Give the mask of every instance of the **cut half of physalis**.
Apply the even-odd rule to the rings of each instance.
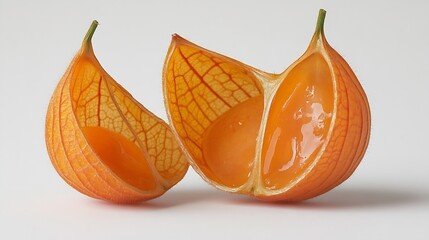
[[[329,45],[324,36],[323,26],[326,11],[320,10],[316,31],[306,52],[294,63],[281,74],[272,74],[264,72],[222,55],[202,48],[174,34],[164,67],[163,78],[163,87],[165,102],[169,119],[173,127],[173,131],[187,155],[192,166],[204,180],[221,190],[251,195],[263,200],[274,201],[297,201],[312,198],[328,191],[346,180],[354,171],[362,159],[368,145],[370,129],[370,110],[366,95],[352,70],[343,58]]]
[[[132,202],[150,199],[160,196],[182,179],[189,166],[184,155],[168,125],[149,111],[139,103],[103,69],[94,54],[91,39],[98,24],[95,20],[84,39],[80,50],[72,61],[68,69],[60,81],[52,97],[48,108],[46,120],[46,143],[51,162],[61,177],[71,186],[82,193],[94,198],[116,202]]]

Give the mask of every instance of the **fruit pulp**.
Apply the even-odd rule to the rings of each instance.
[[[152,174],[146,158],[145,157],[142,151],[136,144],[120,134],[102,127],[87,127],[82,127],[82,131],[86,138],[88,143],[98,156],[103,163],[112,170],[112,172],[127,183],[141,190],[147,191],[156,189],[156,182]]]
[[[252,170],[255,154],[256,144],[263,111],[263,98],[261,95],[249,99],[235,106],[215,120],[205,132],[203,139],[203,158],[207,166],[205,173],[210,179],[214,179],[229,187],[238,187],[246,183],[249,176]]]
[[[279,87],[271,104],[267,121],[262,149],[262,176],[264,186],[269,189],[282,189],[303,174],[317,157],[320,150],[328,135],[332,119],[334,104],[333,83],[329,68],[322,55],[318,53],[313,53],[294,67],[288,74]]]
[[[279,86],[268,110],[269,114],[266,123],[263,142],[260,174],[264,187],[268,189],[281,189],[302,174],[315,159],[327,137],[332,118],[334,102],[332,80],[329,68],[322,55],[318,53],[313,53],[293,68]],[[203,139],[203,158],[205,162],[203,171],[206,176],[228,187],[239,187],[247,182],[254,166],[257,144],[264,108],[262,94],[237,105],[219,117],[205,132]]]

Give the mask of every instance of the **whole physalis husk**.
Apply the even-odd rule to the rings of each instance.
[[[61,177],[71,186],[82,193],[94,198],[116,202],[132,202],[146,200],[160,196],[182,179],[188,168],[187,161],[168,125],[150,112],[139,103],[103,69],[94,54],[91,39],[97,25],[94,20],[83,42],[82,46],[56,88],[49,105],[46,120],[46,143],[51,162]]]
[[[274,201],[297,201],[312,198],[328,191],[346,180],[354,171],[363,157],[368,145],[370,130],[370,110],[366,95],[354,73],[346,62],[326,41],[323,28],[326,11],[321,9],[315,33],[307,50],[298,60],[280,74],[273,74],[264,72],[222,55],[202,48],[174,34],[164,67],[163,78],[164,97],[169,119],[173,127],[173,131],[194,168],[205,181],[222,190],[251,195],[263,200]]]

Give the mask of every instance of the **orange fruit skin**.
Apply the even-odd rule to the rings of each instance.
[[[91,36],[98,22],[94,21],[84,41],[82,48],[73,60],[55,90],[49,104],[46,117],[45,132],[45,139],[48,153],[53,166],[60,176],[71,186],[78,191],[92,198],[120,203],[127,203],[147,200],[160,196],[182,179],[189,166],[183,153],[174,138],[168,125],[151,113],[134,99],[125,89],[113,80],[103,69],[92,51]]]
[[[369,142],[371,118],[369,105],[365,92],[348,64],[326,41],[323,31],[324,11],[321,10],[315,34],[308,49],[303,56],[281,74],[270,74],[254,68],[235,60],[198,46],[174,34],[165,62],[163,74],[164,95],[167,113],[175,134],[194,169],[207,182],[217,188],[224,191],[249,195],[264,201],[302,201],[322,194],[337,186],[351,176],[363,158]],[[321,103],[328,109],[327,119],[331,119],[326,128],[315,135],[324,134],[324,138],[310,157],[311,161],[299,166],[295,158],[292,162],[297,170],[283,177],[281,187],[276,189],[276,182],[271,186],[266,186],[264,180],[266,172],[264,160],[267,150],[264,139],[269,124],[281,124],[282,118],[270,123],[270,110],[277,96],[290,100],[281,94],[281,85],[291,83],[283,81],[297,66],[316,53],[323,57],[326,66],[323,79],[312,79],[314,86],[331,85],[330,90],[323,88],[316,89],[322,98],[331,93],[330,99],[322,99]],[[262,117],[255,100],[264,96],[264,104]],[[279,148],[288,148],[287,144],[278,142]],[[255,141],[248,141],[254,139],[255,130],[259,134]],[[246,128],[246,119],[253,119],[247,122],[248,131],[240,128]],[[313,71],[323,67],[315,64]],[[298,80],[306,74],[298,73]],[[255,121],[261,121],[260,127]],[[296,129],[288,129],[297,133]],[[287,127],[289,122],[283,123]],[[276,156],[285,158],[290,156]]]
[[[46,127],[45,136],[47,148],[52,164],[62,178],[71,186],[80,192],[93,198],[117,202],[132,202],[146,200],[156,197],[162,193],[153,196],[149,196],[137,190],[125,185],[120,179],[113,175],[111,171],[104,165],[99,163],[96,155],[88,145],[84,135],[81,132],[72,110],[70,95],[70,82],[67,78],[74,67],[70,67],[67,71],[59,83],[50,101],[46,117]],[[72,65],[76,60],[73,60]]]

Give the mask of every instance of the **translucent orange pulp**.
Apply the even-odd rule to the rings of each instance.
[[[270,108],[268,120],[266,126],[262,150],[263,181],[265,186],[270,189],[279,189],[284,188],[304,172],[316,157],[328,134],[330,128],[334,107],[334,99],[332,79],[328,65],[322,56],[318,53],[314,53],[294,67],[283,82],[277,91]]]
[[[83,127],[82,130],[89,144],[104,164],[112,170],[116,175],[129,184],[144,191],[154,190],[156,187],[156,183],[144,155],[140,148],[133,142],[132,142],[120,134],[105,128],[99,127]]]
[[[242,186],[247,180],[252,170],[256,146],[256,141],[258,136],[261,120],[263,108],[263,100],[262,96],[257,96],[245,101],[232,108],[216,120],[204,133],[202,146],[203,148],[203,157],[205,164],[204,172],[206,176],[232,188]]]
[[[278,90],[271,104],[268,120],[265,129],[265,135],[262,151],[263,184],[270,189],[281,189],[292,181],[305,170],[315,157],[325,139],[329,129],[333,110],[333,85],[329,84],[331,77],[328,65],[320,54],[315,53],[299,63],[287,76]],[[205,130],[203,141],[203,158],[207,167],[203,170],[207,177],[232,188],[241,186],[247,181],[252,169],[263,110],[263,96],[258,96],[245,101],[232,108],[222,115]]]

